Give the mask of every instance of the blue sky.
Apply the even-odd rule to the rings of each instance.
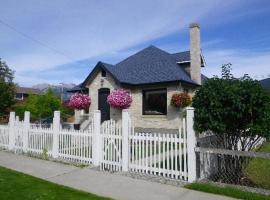
[[[188,50],[189,42],[188,25],[192,22],[199,22],[201,26],[202,48],[207,66],[203,69],[203,73],[208,76],[219,75],[221,65],[229,62],[233,64],[233,72],[237,77],[246,73],[257,79],[270,77],[270,2],[266,0],[202,0],[198,1],[186,0],[139,0],[135,1],[123,0],[112,0],[108,1],[96,0],[27,0],[23,1],[13,0],[6,1],[1,0],[0,15],[0,57],[7,62],[10,67],[15,70],[15,81],[23,86],[29,86],[39,83],[50,83],[57,84],[61,82],[81,83],[99,60],[113,64],[118,62],[130,55],[150,45],[154,45],[169,52],[176,52]]]

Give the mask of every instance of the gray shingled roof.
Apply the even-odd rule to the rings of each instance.
[[[99,62],[82,84],[83,87],[98,68],[102,68],[110,73],[120,84],[135,85],[139,85],[159,83],[181,81],[192,84],[197,85],[190,77],[187,73],[177,62],[181,62],[183,61],[188,62],[190,55],[189,51],[171,54],[160,49],[154,46],[150,46],[120,62],[115,65],[108,64],[103,62]],[[204,79],[207,77],[203,76],[201,77]]]
[[[180,52],[171,54],[171,55],[175,60],[177,62],[190,62],[190,51],[183,51],[185,52]]]
[[[264,88],[270,92],[270,78],[267,78],[259,81],[263,88]]]
[[[16,89],[16,93],[29,94],[34,94],[38,95],[42,93],[41,92],[39,89],[24,87],[21,87],[17,86]]]
[[[69,92],[73,93],[78,92],[85,90],[85,89],[82,85],[82,83],[79,84],[72,88],[66,91]]]
[[[180,52],[171,54],[172,58],[173,57],[177,63],[181,63],[190,62],[190,51],[183,51],[185,52]],[[202,55],[201,58],[201,62],[203,68],[205,65],[204,60]]]

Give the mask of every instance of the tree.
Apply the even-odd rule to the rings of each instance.
[[[38,120],[50,118],[51,120],[53,117],[53,113],[58,110],[62,112],[64,115],[68,113],[69,113],[69,109],[62,105],[60,99],[56,96],[55,96],[53,92],[50,88],[45,94],[41,95],[30,95],[25,102],[24,102],[16,107],[16,112],[19,116],[23,117],[23,113],[26,111],[30,111],[32,120]]]
[[[239,79],[235,78],[231,73],[231,64],[222,66],[222,74],[221,78],[215,77],[209,80],[197,91],[193,101],[193,105],[195,109],[195,122],[194,127],[198,132],[211,131],[219,138],[219,147],[234,150],[240,146],[240,150],[249,150],[253,148],[257,141],[263,137],[269,137],[270,133],[270,96],[261,86],[258,81],[252,79],[247,75],[245,75]]]
[[[269,137],[270,133],[270,96],[257,81],[253,80],[247,75],[245,75],[239,79],[235,78],[231,73],[231,64],[222,66],[222,74],[221,78],[215,77],[209,80],[197,91],[193,101],[193,106],[195,106],[194,127],[198,132],[210,131],[215,135],[212,145],[217,148],[223,148],[233,150],[240,150],[244,151],[253,149],[255,144],[263,137]],[[248,162],[244,157],[229,155],[216,155],[218,173],[211,176],[214,181],[219,181],[227,183],[239,184],[246,181],[245,169]]]
[[[14,75],[14,71],[11,70],[5,62],[1,61],[1,58],[0,60],[0,115],[4,115],[8,114],[12,107],[15,103],[14,96],[15,98],[15,85],[13,82]]]

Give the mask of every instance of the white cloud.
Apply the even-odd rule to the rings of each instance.
[[[114,51],[118,51],[125,48],[153,39],[160,37],[187,27],[188,23],[206,18],[209,13],[221,13],[237,7],[238,3],[231,4],[230,8],[226,7],[227,4],[220,0],[215,1],[203,0],[198,7],[196,1],[185,1],[173,0],[165,1],[161,0],[141,1],[119,1],[115,0],[106,2],[98,1],[42,1],[30,0],[26,2],[20,2],[11,0],[4,3],[0,10],[1,15],[4,20],[30,36],[43,42],[66,54],[74,60],[89,58]],[[45,52],[47,49],[31,41],[16,33],[12,33],[7,39],[0,39],[0,45],[4,41],[12,39],[13,48],[15,48],[16,54],[12,51],[0,51],[1,55],[7,60],[12,63],[16,70],[22,68],[33,69],[37,70],[51,68],[49,65],[55,66],[62,62],[62,56],[49,51]],[[4,42],[7,47],[12,44]],[[5,31],[5,27],[1,27],[1,31]],[[221,9],[222,5],[226,6]]]
[[[49,50],[45,47],[37,44],[21,35],[11,31],[0,24],[0,55],[11,66],[18,72],[18,82],[23,83],[38,81],[39,82],[45,81],[45,78],[39,79],[38,73],[27,73],[30,72],[40,72],[40,78],[43,71],[51,70],[51,74],[54,74],[54,69],[60,65],[73,61],[94,58],[101,55],[112,54],[115,52],[125,54],[121,50],[130,48],[143,43],[187,28],[190,22],[197,21],[204,24],[205,28],[214,23],[222,23],[222,21],[230,19],[235,16],[238,16],[245,11],[237,9],[248,4],[247,1],[241,0],[236,1],[232,0],[225,1],[223,0],[202,0],[199,4],[197,0],[148,0],[128,1],[124,0],[98,1],[93,0],[89,1],[80,0],[76,1],[70,0],[49,1],[37,0],[20,1],[14,0],[10,0],[2,3],[0,8],[1,18],[21,31],[42,42],[64,53],[68,58]],[[60,81],[49,76],[47,80],[56,82]],[[59,75],[59,78],[66,79],[71,77]],[[24,79],[22,75],[27,74],[27,78]]]
[[[221,67],[223,64],[232,63],[232,72],[236,77],[240,77],[245,74],[249,74],[252,78],[260,79],[268,77],[270,73],[270,51],[256,52],[246,49],[247,50],[239,49],[213,49],[209,50],[205,50],[204,53],[207,65],[203,71],[207,76],[211,77],[214,75],[221,75]]]
[[[37,84],[38,83],[48,83],[48,81],[49,80],[40,78],[33,76],[28,76],[25,74],[22,75],[18,73],[17,75],[16,73],[15,82],[17,83],[21,86],[25,86],[30,87],[33,85]]]
[[[15,68],[16,73],[17,72],[32,71],[32,72],[46,70],[50,70],[54,68],[55,66],[64,64],[70,61],[64,57],[59,56],[52,53],[51,52],[42,54],[43,53],[38,52],[38,53],[33,52],[33,53],[18,55],[14,55],[13,57],[9,57],[6,61],[11,68]]]

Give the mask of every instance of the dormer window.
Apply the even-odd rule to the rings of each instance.
[[[106,77],[106,72],[103,68],[101,71],[101,73],[102,77]]]

